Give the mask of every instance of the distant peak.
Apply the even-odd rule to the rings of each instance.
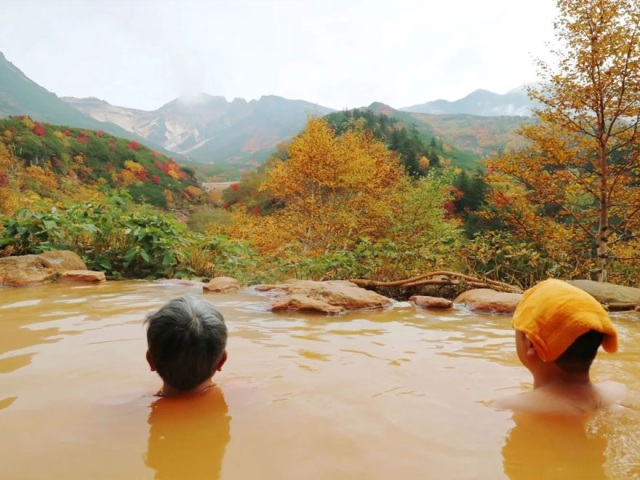
[[[85,97],[79,98],[81,97],[66,96],[62,96],[64,97],[59,97],[63,100],[68,101],[85,102],[98,103],[109,104],[106,101],[96,97],[95,96]]]
[[[197,106],[206,104],[216,100],[222,100],[226,102],[225,98],[221,96],[213,96],[204,92],[200,92],[195,94],[182,96],[173,101],[180,106],[185,107]]]
[[[288,100],[283,97],[277,95],[273,95],[271,94],[269,95],[262,95],[259,99],[258,101],[262,102],[263,101],[281,101]]]
[[[372,111],[376,113],[381,113],[389,115],[394,113],[395,109],[384,103],[380,102],[372,102],[367,109]]]
[[[477,96],[497,95],[496,93],[485,89],[477,89],[465,97],[463,98],[467,98]]]

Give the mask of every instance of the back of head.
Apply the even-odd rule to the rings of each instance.
[[[213,305],[202,298],[194,295],[186,295],[172,300],[147,317],[147,340],[150,358],[162,380],[177,390],[186,391],[192,389],[212,376],[225,351],[227,338],[227,329],[222,315]]]
[[[568,373],[584,373],[588,372],[591,365],[604,338],[604,334],[594,330],[590,330],[577,338],[554,362],[564,371]]]
[[[537,354],[545,362],[555,361],[571,348],[568,357],[585,356],[585,352],[595,352],[601,343],[606,352],[614,353],[617,349],[617,333],[606,311],[598,301],[588,293],[561,280],[550,279],[541,282],[525,292],[522,300],[514,313],[512,324],[515,329],[523,332],[533,344]],[[600,332],[599,336],[588,332]],[[584,336],[584,340],[576,341]]]

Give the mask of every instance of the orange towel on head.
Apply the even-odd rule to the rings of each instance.
[[[549,279],[539,283],[525,292],[513,316],[512,325],[515,329],[524,332],[533,345],[540,358],[546,362],[555,360],[581,335],[592,329],[605,334],[602,345],[605,351],[612,353],[617,352],[617,333],[606,311],[598,301],[586,292],[563,281],[555,279]]]

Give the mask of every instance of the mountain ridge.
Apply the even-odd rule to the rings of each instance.
[[[92,98],[79,99],[72,97],[63,97],[65,101],[81,112],[94,118],[112,122],[161,145],[166,149],[180,153],[200,162],[215,163],[245,156],[254,157],[257,162],[267,157],[265,150],[275,148],[282,140],[298,133],[309,115],[323,115],[335,111],[303,100],[291,100],[273,95],[265,95],[256,100],[247,101],[238,97],[229,102],[223,97],[202,93],[195,96],[179,97],[152,111],[146,111],[114,106],[105,101]]]
[[[455,101],[450,101],[441,99],[398,109],[400,110],[414,113],[435,114],[465,114],[487,116],[518,116],[529,117],[537,104],[529,98],[526,92],[526,84],[502,94],[498,94],[484,89],[478,89],[462,98]]]
[[[232,100],[202,92],[198,94],[176,98],[151,111],[113,105],[96,97],[59,97],[32,81],[0,52],[0,117],[14,115],[28,115],[39,121],[103,131],[116,136],[135,140],[163,153],[173,155],[179,161],[211,167],[216,172],[239,172],[257,167],[276,150],[278,145],[295,137],[304,127],[310,116],[324,116],[337,110],[303,100],[292,100],[274,95],[265,95],[253,100],[238,98]],[[513,143],[507,135],[528,117],[519,116],[529,112],[530,105],[522,86],[501,95],[480,89],[454,102],[442,100],[396,109],[381,102],[373,102],[367,107],[359,107],[397,117],[421,129],[477,156],[494,153]],[[500,138],[495,142],[485,136],[487,131],[496,133]],[[459,115],[478,115],[482,113],[488,116],[476,117],[459,117]],[[518,116],[502,117],[505,113]]]

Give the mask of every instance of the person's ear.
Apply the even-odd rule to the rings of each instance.
[[[526,353],[527,356],[533,358],[538,356],[538,355],[533,344],[529,339],[525,337],[525,341]]]
[[[217,371],[221,371],[223,366],[227,360],[228,356],[227,351],[225,350],[222,355],[217,365],[216,364],[216,369]]]
[[[151,371],[156,371],[151,355],[149,350],[147,350],[146,355],[146,359],[149,365]]]

